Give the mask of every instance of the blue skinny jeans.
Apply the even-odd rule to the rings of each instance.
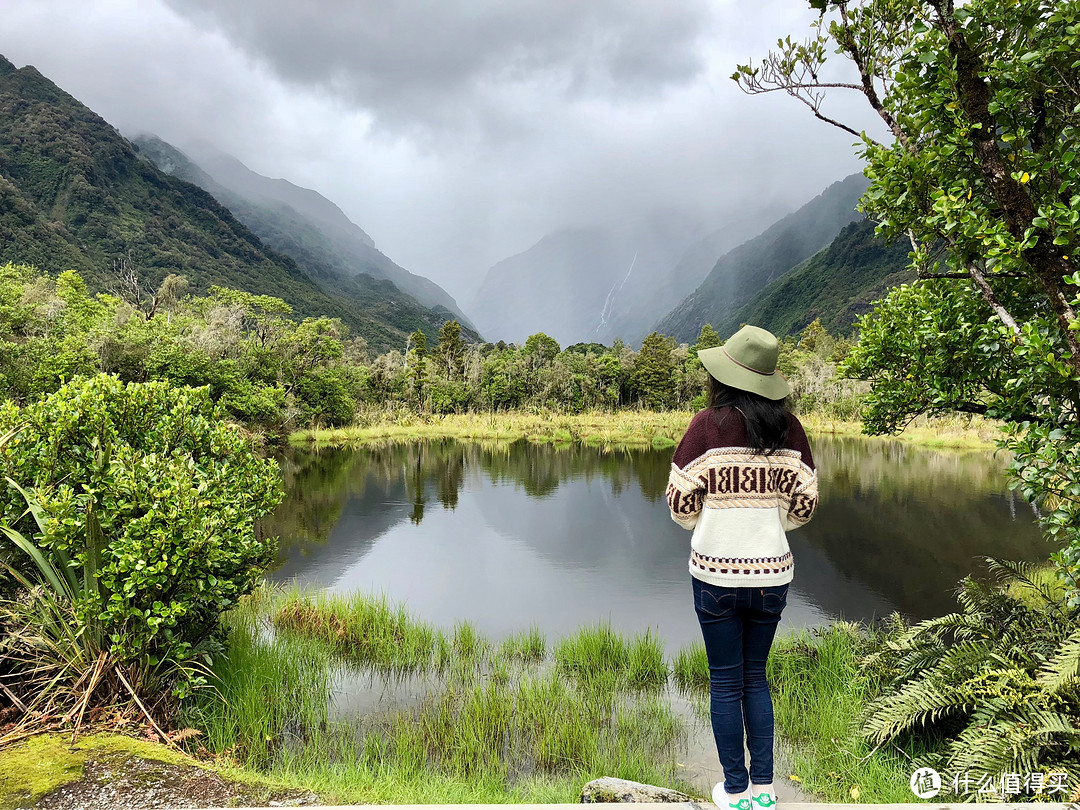
[[[724,788],[730,795],[746,791],[750,783],[764,785],[773,782],[774,715],[766,674],[766,664],[781,613],[786,604],[788,586],[755,587],[721,587],[692,578],[695,608],[701,628],[710,670],[710,716],[719,759],[725,775]],[[744,756],[744,726],[746,746],[750,755],[749,773]]]

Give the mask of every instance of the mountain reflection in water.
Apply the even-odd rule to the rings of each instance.
[[[281,460],[288,496],[277,512],[262,523],[261,532],[281,537],[279,560],[271,579],[344,591],[360,589],[386,593],[424,619],[443,626],[465,618],[495,637],[537,624],[551,637],[603,619],[626,631],[657,630],[671,651],[698,636],[687,570],[688,534],[669,519],[664,498],[671,451],[598,449],[582,446],[462,443],[446,440],[358,449],[294,451]],[[812,437],[820,477],[821,503],[812,523],[788,535],[797,562],[784,626],[820,625],[836,618],[870,619],[898,611],[917,619],[953,610],[952,592],[961,577],[979,568],[977,556],[1038,560],[1050,554],[1027,505],[1012,499],[1004,483],[1004,462],[992,454],[930,450],[893,441]]]

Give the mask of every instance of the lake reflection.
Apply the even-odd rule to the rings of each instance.
[[[281,537],[279,564],[271,579],[313,587],[384,592],[426,620],[445,626],[466,618],[494,637],[536,624],[552,637],[604,618],[625,631],[658,630],[670,651],[699,637],[691,601],[687,560],[689,535],[670,520],[663,497],[671,451],[605,451],[579,446],[560,448],[525,443],[490,445],[438,441],[351,450],[296,451],[282,460],[288,498],[261,530]],[[818,625],[836,618],[871,619],[898,610],[916,619],[953,610],[952,590],[982,555],[1038,560],[1050,554],[1025,503],[1012,499],[1004,485],[1003,462],[989,454],[926,450],[890,440],[812,438],[820,475],[821,505],[811,524],[788,535],[797,564],[782,627]]]

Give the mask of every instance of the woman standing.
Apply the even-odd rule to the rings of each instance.
[[[785,532],[808,522],[817,505],[817,480],[811,452],[802,425],[786,406],[790,385],[776,370],[779,348],[775,336],[763,329],[745,325],[721,347],[702,350],[697,354],[710,376],[709,407],[695,415],[675,452],[666,497],[674,521],[693,531],[689,564],[696,608],[710,667],[710,713],[718,754],[726,779],[713,788],[713,800],[720,810],[769,810],[775,803],[773,784],[773,711],[765,665],[793,576],[793,560]],[[751,761],[748,773],[744,756],[744,728]]]

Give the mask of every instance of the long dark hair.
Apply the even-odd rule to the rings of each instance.
[[[783,447],[786,441],[788,432],[788,402],[786,398],[781,400],[771,400],[754,393],[726,385],[709,375],[709,385],[708,398],[709,406],[719,414],[720,408],[729,407],[742,413],[746,421],[747,434],[750,447],[765,454],[769,454]]]

